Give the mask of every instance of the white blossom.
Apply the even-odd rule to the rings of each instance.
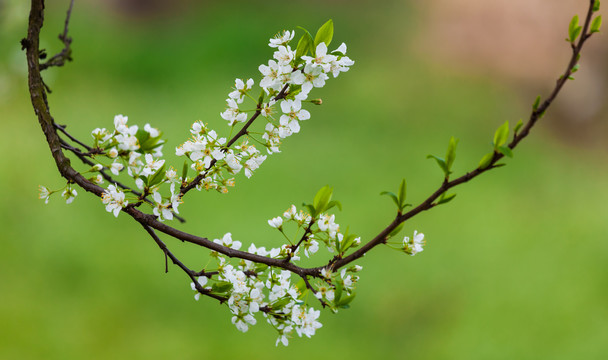
[[[268,46],[275,48],[281,46],[281,45],[285,45],[292,40],[295,34],[295,31],[283,31],[283,33],[279,35],[278,33],[274,38],[270,38]]]
[[[72,203],[74,199],[77,195],[77,191],[69,186],[63,191],[62,195],[64,198],[66,202],[66,204],[68,204]]]
[[[108,189],[105,190],[102,194],[102,201],[106,206],[106,211],[113,212],[114,216],[117,217],[121,209],[129,203],[125,199],[125,194],[119,189],[114,185],[109,185]]]
[[[253,79],[249,78],[245,84],[241,79],[236,78],[235,83],[235,90],[229,93],[229,98],[234,99],[238,104],[242,103],[247,92],[249,90],[253,87],[254,83]]]
[[[280,217],[275,217],[275,218],[268,220],[268,223],[271,227],[279,229],[282,227],[283,219]]]
[[[321,323],[317,321],[320,315],[320,311],[313,308],[309,308],[307,312],[305,308],[300,307],[300,305],[296,305],[292,310],[291,320],[296,326],[294,327],[299,336],[305,335],[310,338],[311,336],[315,334],[316,329],[323,327]]]
[[[424,234],[415,232],[414,230],[414,234],[411,240],[406,236],[403,241],[403,248],[406,253],[412,256],[424,250],[423,247],[425,244],[424,238]]]
[[[333,55],[327,55],[327,47],[325,42],[321,42],[321,43],[317,45],[314,58],[309,56],[302,56],[301,58],[306,61],[306,65],[311,65],[312,68],[320,67],[323,72],[328,72],[331,66],[331,63],[336,61],[337,57]]]
[[[39,199],[44,200],[45,200],[45,204],[48,204],[50,196],[52,192],[48,190],[49,189],[44,186],[40,185],[39,188]]]
[[[231,233],[226,233],[221,240],[216,238],[213,242],[233,249],[238,250],[239,250],[242,245],[243,244],[239,241],[234,241],[233,242]]]

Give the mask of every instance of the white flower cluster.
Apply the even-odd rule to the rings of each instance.
[[[315,57],[303,56],[296,58],[296,53],[288,44],[293,38],[295,31],[286,31],[281,35],[269,40],[269,46],[277,49],[267,65],[259,65],[259,71],[263,77],[259,84],[264,92],[257,101],[250,94],[255,84],[253,79],[244,80],[236,78],[233,90],[226,100],[227,108],[220,115],[231,127],[248,121],[248,113],[252,113],[250,119],[260,115],[266,119],[266,124],[260,139],[255,139],[251,133],[247,131],[247,136],[262,144],[269,154],[278,152],[282,140],[300,131],[300,122],[311,118],[310,112],[302,108],[302,102],[306,100],[313,87],[323,87],[330,74],[336,77],[342,72],[347,71],[354,62],[346,56],[346,45],[342,44],[336,50],[328,54],[326,43],[322,42],[316,47]],[[176,148],[176,155],[186,157],[193,162],[191,166],[198,174],[204,176],[204,181],[196,188],[209,190],[213,189],[224,193],[228,191],[228,187],[234,185],[234,180],[225,174],[236,174],[243,168],[247,177],[251,177],[253,173],[266,159],[266,155],[261,155],[259,150],[247,140],[239,144],[227,145],[227,138],[219,137],[215,131],[208,129],[204,123],[197,121],[191,127],[192,138]],[[247,96],[255,102],[255,110],[243,110],[239,107]],[[279,108],[281,115],[274,118]]]
[[[317,320],[320,312],[304,305],[302,299],[302,290],[290,281],[291,272],[264,267],[249,261],[243,260],[236,266],[228,263],[226,258],[217,253],[214,253],[218,261],[217,278],[201,276],[197,279],[198,285],[205,291],[227,298],[226,302],[232,314],[232,322],[239,331],[248,332],[249,326],[257,324],[256,315],[261,312],[268,322],[280,332],[278,342],[288,345],[288,338],[294,332],[300,335],[312,336],[321,325]],[[250,253],[278,258],[287,256],[284,247],[268,250],[263,247],[258,248],[253,244],[247,249]],[[238,250],[242,246],[241,242],[232,240],[232,234],[228,233],[221,239],[214,239],[215,243]],[[197,284],[191,283],[192,290],[197,291],[194,298],[199,301],[201,293],[197,289]]]
[[[230,142],[200,121],[194,122],[190,131],[193,137],[176,148],[176,155],[186,157],[192,162],[190,167],[203,179],[196,184],[197,189],[216,190],[225,194],[230,186],[234,186],[234,175],[243,170],[246,177],[250,178],[267,158],[249,141],[261,143],[269,154],[279,152],[282,140],[300,131],[300,122],[311,118],[311,113],[302,107],[304,101],[320,104],[321,100],[307,100],[312,89],[323,87],[330,74],[336,77],[342,72],[348,71],[354,63],[346,54],[346,46],[343,42],[336,50],[329,52],[325,41],[321,41],[313,48],[312,43],[299,54],[289,46],[295,35],[295,31],[286,31],[269,40],[269,46],[275,49],[272,59],[258,67],[262,77],[259,83],[261,95],[256,99],[250,95],[255,85],[254,79],[236,79],[232,90],[226,99],[227,109],[219,115],[232,127],[249,121],[247,127],[260,115],[266,120],[263,131],[254,132],[244,128],[239,136],[246,135],[240,143],[236,143],[236,135]],[[101,172],[105,170],[118,177],[125,168],[142,195],[136,191],[118,189],[117,181],[103,192],[102,201],[108,211],[117,216],[130,201],[135,204],[148,203],[160,221],[173,219],[181,202],[181,187],[194,179],[187,177],[187,167],[179,178],[174,168],[167,169],[162,154],[163,141],[159,130],[147,124],[142,129],[136,125],[128,125],[128,116],[116,115],[114,119],[114,129],[96,128],[91,133],[94,140],[92,157],[104,157],[108,160],[95,165],[89,172],[98,172],[88,179],[99,186],[105,182]],[[78,193],[68,184],[62,193],[67,203],[71,203]],[[318,247],[317,241],[307,241],[304,246],[305,254],[314,253]],[[40,186],[40,198],[47,202],[54,192]],[[248,97],[255,102],[255,109],[243,110],[239,108]],[[160,189],[163,184],[169,184],[169,194],[161,196]],[[330,229],[329,233],[332,237],[336,232]],[[329,44],[332,34],[325,39]]]
[[[191,166],[197,173],[206,175],[199,187],[207,190],[214,189],[224,193],[228,191],[227,188],[234,185],[234,179],[223,174],[221,170],[225,170],[228,174],[233,175],[244,169],[245,174],[248,178],[252,176],[254,171],[264,162],[266,156],[260,154],[256,147],[245,140],[231,148],[226,150],[226,138],[219,137],[214,130],[209,130],[207,126],[198,120],[191,127],[192,138],[177,148],[175,153],[179,156],[187,156],[193,163]]]
[[[424,234],[414,231],[414,234],[411,240],[407,235],[403,240],[403,251],[408,254],[412,256],[424,250],[423,247],[425,245]]]
[[[354,296],[354,291],[358,276],[353,275],[363,269],[357,265],[335,272],[325,268],[315,277],[295,284],[290,280],[291,272],[277,269],[245,260],[240,260],[238,264],[230,264],[226,257],[216,252],[212,253],[218,260],[217,272],[211,272],[209,277],[204,276],[197,278],[198,285],[192,282],[191,287],[196,291],[195,300],[199,299],[202,292],[225,298],[232,315],[232,322],[239,330],[244,332],[257,322],[255,315],[261,312],[266,319],[278,332],[279,336],[276,343],[288,344],[288,339],[294,334],[310,337],[322,326],[318,320],[320,312],[304,302],[307,292],[312,291],[314,300],[336,312],[341,308],[346,308]],[[292,205],[282,215],[268,220],[268,224],[290,239],[284,228],[291,226],[297,228],[291,245],[284,244],[280,247],[269,249],[251,244],[248,249],[248,253],[294,262],[301,260],[298,254],[302,248],[307,257],[318,252],[321,242],[325,245],[329,253],[337,253],[341,256],[349,249],[356,247],[360,244],[360,238],[346,233],[340,233],[340,227],[335,222],[335,215],[323,214],[314,217]],[[236,250],[242,248],[242,242],[233,240],[231,233],[227,233],[220,239],[215,239],[214,243]]]
[[[128,126],[128,117],[117,114],[114,118],[114,131],[110,131],[104,128],[97,128],[92,131],[92,136],[94,140],[94,148],[102,150],[101,155],[106,158],[112,163],[95,165],[90,171],[97,172],[107,168],[114,176],[120,175],[121,171],[126,168],[128,175],[132,177],[137,188],[142,191],[142,196],[133,198],[132,200],[142,201],[145,197],[152,207],[152,211],[160,221],[173,219],[173,214],[178,212],[178,207],[181,202],[179,189],[176,184],[181,185],[182,180],[173,168],[165,169],[165,160],[161,158],[162,154],[163,141],[159,130],[147,124],[141,129],[136,125]],[[120,212],[129,202],[124,191],[115,184],[109,185],[102,195],[102,201],[106,206],[106,210],[117,216]],[[161,185],[165,183],[169,184],[170,195],[162,196],[159,192]],[[103,184],[103,179],[100,173],[89,180],[97,184]],[[151,199],[146,197],[151,194]]]

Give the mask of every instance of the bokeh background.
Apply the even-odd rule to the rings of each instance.
[[[233,358],[298,359],[338,357],[348,359],[601,359],[608,351],[608,192],[605,34],[595,37],[584,53],[580,72],[507,165],[457,189],[456,201],[408,221],[402,235],[422,230],[428,239],[426,251],[412,258],[387,248],[377,248],[359,263],[364,267],[353,306],[337,315],[322,311],[323,326],[312,339],[292,339],[288,348],[275,347],[276,332],[261,320],[245,335],[233,328],[227,309],[210,300],[194,301],[187,277],[175,266],[165,275],[163,254],[135,222],[105,212],[99,199],[81,195],[69,206],[56,197],[47,205],[36,198],[39,183],[55,189],[63,186],[29,103],[24,58],[18,43],[25,34],[28,4],[20,0],[0,0],[0,240],[0,359],[184,359]],[[389,198],[377,195],[383,190],[396,189],[402,177],[408,177],[410,202],[421,202],[441,181],[440,171],[425,155],[444,153],[450,135],[461,139],[455,168],[458,174],[473,168],[489,148],[493,132],[502,122],[526,118],[536,94],[546,95],[569,58],[568,44],[563,41],[571,15],[585,11],[587,1],[501,1],[449,0],[428,2],[396,0],[378,1],[107,1],[76,1],[71,27],[74,62],[44,74],[53,91],[49,101],[54,118],[83,140],[94,127],[111,127],[114,114],[128,115],[130,123],[160,127],[169,141],[165,153],[173,160],[172,148],[187,139],[189,124],[200,118],[224,134],[228,129],[219,114],[235,77],[259,79],[257,67],[273,55],[266,40],[280,30],[303,26],[314,30],[329,18],[335,20],[335,44],[345,41],[356,66],[315,93],[324,100],[323,106],[309,107],[313,118],[249,179],[238,175],[236,188],[228,194],[191,193],[179,210],[189,221],[179,228],[214,239],[230,231],[238,241],[276,246],[280,240],[265,221],[282,213],[288,206],[310,200],[318,188],[330,183],[345,209],[337,215],[337,222],[368,239],[390,222],[394,210]],[[68,1],[48,1],[42,44],[51,55],[56,52]],[[168,246],[195,269],[206,263],[205,250],[168,239]]]

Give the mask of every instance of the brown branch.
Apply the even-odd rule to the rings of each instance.
[[[58,38],[63,42],[64,48],[58,53],[42,64],[40,64],[40,72],[48,68],[55,66],[60,67],[64,65],[66,61],[72,61],[71,54],[71,46],[72,38],[67,36],[69,23],[74,2],[74,0],[71,0],[67,13],[64,26],[64,30],[62,34],[60,34]],[[49,90],[47,86],[47,91]]]
[[[424,211],[428,210],[435,206],[434,201],[450,189],[467,182],[484,173],[492,169],[497,167],[497,162],[503,158],[503,154],[495,151],[489,166],[483,169],[478,168],[465,174],[451,181],[444,181],[438,189],[417,207],[404,214],[398,216],[383,230],[373,239],[348,256],[335,262],[331,267],[337,269],[350,263],[360,258],[367,252],[376,246],[386,241],[386,237],[400,224]],[[531,129],[544,114],[560,92],[562,88],[573,72],[574,68],[578,62],[582,48],[585,42],[592,34],[588,32],[593,12],[594,0],[590,0],[590,3],[585,22],[578,43],[573,48],[573,52],[567,67],[563,74],[558,80],[554,88],[547,99],[536,109],[531,112],[529,119],[521,131],[515,135],[508,147],[513,150],[522,140],[528,136]]]
[[[436,206],[435,200],[451,188],[467,182],[497,166],[497,162],[503,158],[502,154],[494,152],[490,165],[483,169],[477,168],[451,181],[444,181],[438,189],[415,208],[404,214],[398,214],[392,222],[375,237],[356,251],[341,259],[333,259],[326,265],[313,268],[303,268],[282,259],[275,259],[229,248],[215,243],[206,238],[190,234],[171,227],[157,220],[155,216],[144,213],[132,206],[125,207],[121,210],[131,216],[143,226],[167,256],[193,279],[196,274],[182,264],[166,247],[152,229],[159,231],[180,240],[201,246],[227,256],[248,260],[287,270],[299,275],[307,283],[307,276],[321,277],[320,272],[323,268],[338,269],[358,259],[374,247],[385,242],[387,237],[398,225],[420,213]],[[40,73],[42,67],[40,63],[39,36],[43,22],[44,0],[31,0],[31,8],[27,38],[21,43],[27,51],[28,75],[28,82],[32,104],[54,160],[61,175],[69,181],[77,184],[88,192],[101,196],[105,189],[89,181],[71,167],[70,161],[62,151],[62,141],[56,132],[57,128],[50,113],[46,99],[46,91]],[[594,0],[590,0],[590,6],[580,40],[573,48],[573,54],[564,75],[559,79],[553,91],[540,107],[532,112],[528,121],[520,133],[516,135],[508,146],[513,149],[528,135],[531,129],[549,107],[573,71],[584,43],[592,35],[588,32]],[[240,137],[247,133],[247,129],[259,115],[259,109],[241,130],[228,144],[232,145]],[[181,190],[182,194],[196,186],[198,182],[193,181]],[[67,25],[71,10],[69,10],[63,37],[67,39]],[[285,96],[286,86],[275,99]],[[226,301],[221,296],[219,301]],[[197,281],[193,282],[199,286]]]
[[[165,256],[165,272],[168,272],[168,269],[166,259],[168,256],[172,262],[185,272],[192,281],[197,291],[201,294],[215,299],[223,303],[229,299],[212,293],[208,290],[203,288],[198,282],[197,276],[204,276],[204,275],[197,273],[186,266],[173,254],[171,252],[164,243],[149,226],[142,224],[143,227],[154,240],[163,252]]]

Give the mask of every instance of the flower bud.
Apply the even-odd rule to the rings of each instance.
[[[310,102],[316,105],[321,105],[322,103],[322,99],[318,98],[319,99],[311,99]]]

